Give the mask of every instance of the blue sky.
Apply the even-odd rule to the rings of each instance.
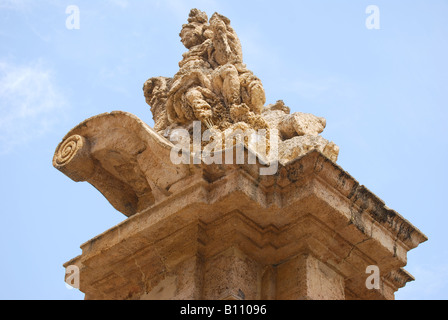
[[[2,254],[0,266],[0,299],[83,299],[83,293],[65,288],[62,264],[81,253],[80,245],[124,220],[124,216],[113,209],[104,197],[87,183],[75,183],[52,167],[52,157],[57,144],[70,129],[88,117],[115,110],[131,112],[152,126],[152,116],[143,96],[142,85],[151,76],[173,76],[178,68],[177,64],[185,50],[178,36],[182,24],[186,22],[189,10],[195,7],[212,14],[216,11],[230,18],[242,43],[245,62],[263,82],[269,104],[281,99],[295,112],[308,112],[327,118],[327,128],[322,135],[340,146],[339,165],[427,235],[430,240],[409,253],[407,270],[418,279],[397,292],[396,299],[448,299],[448,252],[445,226],[448,222],[446,205],[448,138],[447,114],[448,34],[448,0],[382,1],[378,0],[260,1],[200,0],[196,1],[78,0],[0,0],[0,247]],[[367,5],[374,4],[380,9],[380,30],[370,30],[365,27]],[[80,29],[66,29],[67,5],[77,5],[80,11]]]

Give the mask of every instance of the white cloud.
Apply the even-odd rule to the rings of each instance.
[[[30,141],[43,135],[51,130],[52,126],[56,124],[63,108],[67,106],[66,99],[55,86],[54,79],[51,70],[44,68],[41,63],[37,63],[30,65],[15,65],[0,60],[0,154],[9,152],[16,146]]]
[[[0,0],[0,8],[3,9],[21,10],[22,11],[29,9],[29,8],[33,3],[29,0]]]

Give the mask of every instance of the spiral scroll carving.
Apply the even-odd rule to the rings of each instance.
[[[58,166],[63,166],[71,161],[78,151],[78,150],[82,149],[84,144],[83,142],[83,138],[82,137],[78,135],[74,135],[65,140],[59,148],[55,158],[55,164]]]
[[[79,135],[73,135],[63,141],[57,149],[54,156],[53,163],[54,167],[61,171],[75,181],[86,181],[91,177],[94,171],[94,164],[90,154],[89,142],[83,137]]]

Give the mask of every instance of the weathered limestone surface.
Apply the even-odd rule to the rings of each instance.
[[[57,148],[53,161],[54,166],[75,181],[87,181],[97,188],[117,210],[128,216],[132,215],[165,198],[169,193],[167,189],[171,184],[187,176],[189,168],[174,165],[169,161],[172,144],[158,134],[135,116],[124,112],[117,111],[112,113],[102,114],[86,120],[70,131]]]
[[[355,299],[394,299],[394,293],[414,278],[403,269],[407,262],[407,252],[427,240],[426,236],[362,185],[336,164],[339,148],[319,135],[327,125],[325,119],[308,114],[292,113],[281,100],[265,106],[264,90],[259,79],[242,64],[241,45],[227,18],[215,13],[209,21],[206,13],[193,9],[181,32],[182,43],[190,50],[184,54],[179,71],[173,78],[158,77],[149,79],[144,86],[145,97],[154,115],[155,125],[154,130],[130,113],[118,111],[99,115],[86,120],[71,130],[57,147],[53,161],[55,167],[76,182],[87,181],[98,189],[116,209],[128,217],[125,221],[82,245],[82,254],[63,266],[77,266],[80,271],[80,289],[87,299]],[[256,164],[247,161],[252,154],[259,154],[247,143],[243,147],[245,161],[241,163],[208,164],[203,161],[175,164],[170,157],[175,146],[167,138],[179,128],[190,130],[194,120],[199,120],[210,130],[225,132],[240,129],[251,130],[266,129],[279,139],[278,154],[268,158],[258,157]],[[381,273],[381,287],[372,291],[366,288],[367,266],[377,265]],[[278,170],[269,175],[262,174],[262,169],[269,166],[278,161]],[[198,150],[185,154],[191,160],[196,159]],[[230,150],[237,150],[241,145],[231,145]]]
[[[322,137],[312,139],[324,131],[326,122],[324,118],[298,112],[290,115],[290,109],[280,100],[276,103],[265,106],[265,92],[261,82],[246,66],[243,62],[241,43],[228,18],[216,13],[208,20],[207,14],[194,8],[190,13],[188,24],[183,25],[180,35],[182,42],[188,50],[179,63],[180,68],[173,78],[161,77],[150,78],[144,85],[143,89],[147,102],[151,107],[155,124],[155,131],[168,138],[174,130],[181,128],[191,130],[192,121],[201,121],[206,129],[229,134],[238,129],[248,131],[266,130],[270,132],[275,129],[279,132],[278,136],[282,149],[289,149],[280,153],[280,161],[290,161],[294,156],[306,154],[311,149],[319,150],[335,162],[339,152],[339,148]],[[299,136],[306,136],[306,139],[291,139]]]
[[[82,245],[82,254],[64,265],[77,265],[81,271],[81,291],[86,292],[86,299],[367,299],[393,299],[395,292],[413,278],[402,269],[406,264],[408,251],[426,240],[425,236],[397,213],[386,207],[384,203],[330,160],[316,150],[281,167],[275,176],[260,176],[256,165],[191,165],[187,176],[168,187],[170,196],[132,216],[124,222]],[[366,267],[377,264],[381,271],[381,290],[366,290]]]

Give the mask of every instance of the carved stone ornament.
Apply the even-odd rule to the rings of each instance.
[[[202,121],[204,129],[221,132],[227,136],[238,130],[255,132],[259,130],[266,130],[268,137],[275,128],[279,152],[275,155],[279,161],[288,161],[315,149],[321,152],[333,161],[337,160],[339,149],[335,144],[319,136],[326,126],[325,119],[311,114],[297,113],[290,114],[290,109],[280,100],[275,103],[265,106],[266,98],[262,83],[246,66],[243,62],[241,43],[228,18],[216,13],[209,20],[205,12],[192,8],[188,20],[188,24],[184,24],[180,33],[181,41],[188,50],[179,63],[180,70],[172,78],[158,77],[148,79],[143,88],[146,101],[151,107],[156,131],[168,139],[174,130],[181,128],[191,131],[192,121]]]
[[[311,114],[292,112],[281,100],[267,105],[262,83],[243,63],[241,44],[228,18],[216,13],[209,19],[204,12],[193,9],[180,33],[181,40],[187,49],[179,63],[179,70],[172,78],[156,77],[146,81],[143,88],[146,101],[151,107],[155,125],[153,129],[132,114],[120,111],[98,115],[84,121],[68,132],[56,149],[52,165],[75,181],[87,181],[101,192],[116,209],[128,217],[121,223],[81,245],[82,254],[66,262],[66,283],[79,287],[87,299],[152,299],[218,300],[323,299],[394,299],[395,292],[414,279],[403,267],[407,264],[407,252],[427,240],[426,236],[336,164],[339,147],[320,136],[326,125],[325,119]]]
[[[206,13],[193,8],[189,14],[188,23],[183,25],[180,33],[181,41],[188,50],[179,63],[180,70],[171,78],[161,77],[151,78],[145,82],[143,89],[146,102],[150,105],[155,125],[153,129],[132,114],[120,111],[98,115],[84,121],[69,132],[58,147],[54,156],[53,165],[59,170],[75,181],[87,181],[97,188],[116,209],[128,216],[133,215],[165,198],[171,194],[169,188],[177,181],[186,177],[190,171],[189,164],[198,164],[197,154],[203,152],[218,154],[226,149],[233,148],[237,141],[232,139],[230,147],[226,138],[237,132],[243,132],[244,138],[240,141],[249,152],[255,154],[260,162],[269,167],[272,163],[284,165],[314,150],[318,151],[334,162],[338,159],[339,147],[319,135],[327,125],[324,118],[299,112],[291,114],[289,108],[280,100],[273,104],[265,105],[266,100],[262,82],[244,65],[241,44],[228,18],[216,13],[209,20]],[[176,138],[180,129],[187,133],[189,146],[185,162],[171,161]],[[205,141],[200,141],[199,150],[194,148],[193,132],[198,123],[201,138],[208,129],[210,141],[215,142],[213,150],[207,149]],[[260,140],[260,132],[265,136],[264,144],[251,143],[251,139]],[[200,158],[199,163],[210,164]]]

